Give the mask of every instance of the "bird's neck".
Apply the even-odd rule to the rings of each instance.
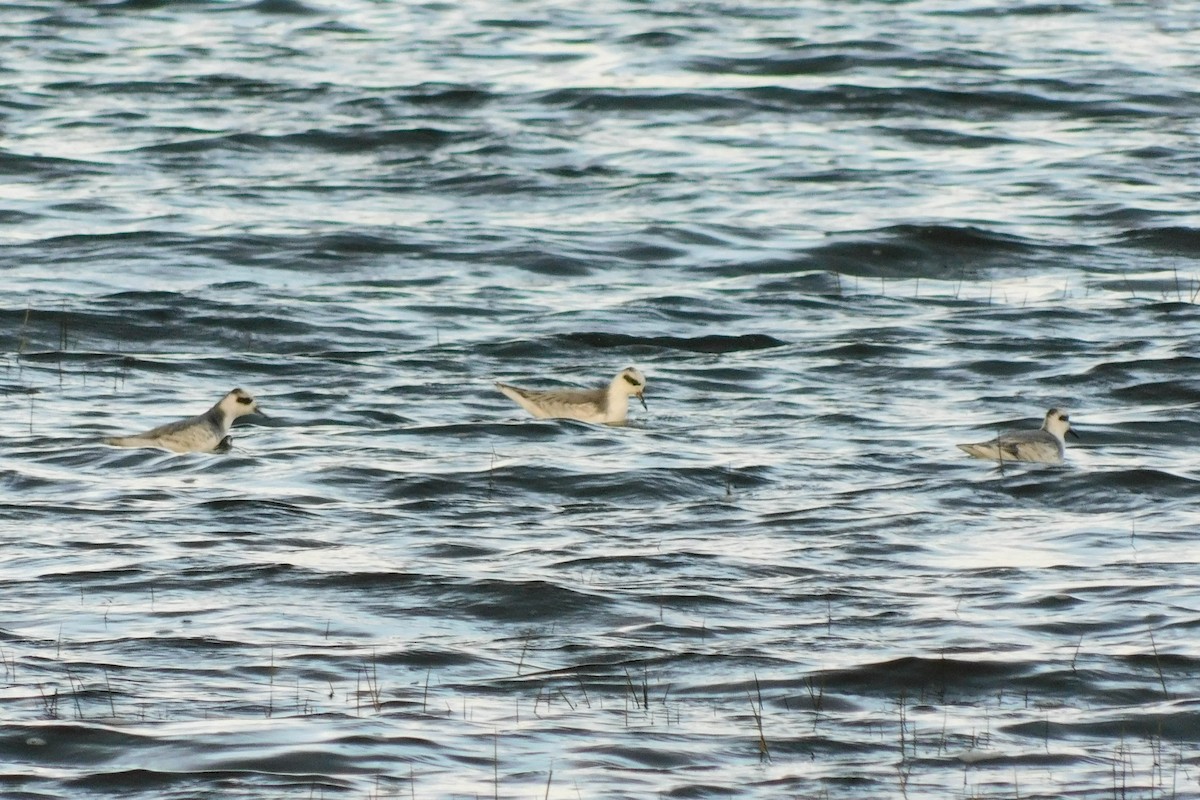
[[[627,413],[629,397],[628,393],[624,389],[618,382],[614,381],[610,386],[607,393],[607,412],[610,417],[617,417],[622,416]]]
[[[222,431],[227,432],[232,421],[229,414],[218,404],[211,408],[205,415],[206,419],[215,427]]]

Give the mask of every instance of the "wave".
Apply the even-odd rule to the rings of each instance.
[[[601,332],[577,332],[554,337],[573,344],[579,344],[598,349],[631,349],[676,350],[688,352],[721,354],[754,351],[786,346],[787,342],[766,334],[721,335],[713,334],[696,337],[642,336]]]
[[[867,69],[904,70],[933,70],[1000,71],[1007,66],[1005,61],[990,53],[949,48],[929,51],[912,51],[892,43],[878,40],[842,40],[830,42],[795,45],[767,55],[754,57],[708,56],[693,59],[686,64],[689,70],[707,74],[729,74],[768,77],[789,77],[805,75],[827,75]]]
[[[1178,226],[1168,227],[1146,228],[1126,231],[1116,236],[1115,240],[1118,244],[1158,252],[1174,254],[1193,258],[1200,257],[1200,229]]]
[[[244,152],[257,152],[314,150],[333,153],[365,153],[383,150],[427,151],[439,149],[449,144],[478,139],[479,135],[428,127],[385,129],[372,126],[361,126],[353,128],[333,129],[312,129],[297,133],[274,135],[247,133],[224,134],[138,147],[132,152],[204,154],[223,151]]]
[[[972,226],[903,224],[867,231],[843,233],[828,237],[832,241],[808,249],[799,254],[794,264],[795,271],[824,271],[869,278],[923,278],[957,281],[978,280],[993,269],[1035,269],[1068,251],[1080,249],[1076,245],[1050,244]]]

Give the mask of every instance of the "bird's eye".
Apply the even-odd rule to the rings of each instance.
[[[254,402],[252,398],[246,397],[238,397],[237,402],[244,405],[249,405]]]
[[[1060,421],[1064,421],[1065,422],[1069,421],[1069,416],[1065,414],[1059,416]]]
[[[629,375],[623,375],[624,380],[634,387],[640,386],[640,383],[634,378]]]

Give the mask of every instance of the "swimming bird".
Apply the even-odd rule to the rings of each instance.
[[[1017,461],[1057,464],[1063,461],[1065,450],[1065,435],[1069,433],[1076,438],[1080,438],[1071,428],[1068,413],[1056,408],[1051,408],[1047,412],[1041,429],[1011,431],[985,442],[955,445],[973,457],[997,461],[1001,463]]]
[[[620,424],[626,422],[629,396],[636,396],[645,408],[644,392],[646,384],[645,376],[636,368],[630,367],[623,370],[613,378],[608,386],[594,389],[558,390],[531,390],[497,382],[496,388],[537,418],[565,418],[595,423]]]
[[[121,447],[158,447],[178,453],[189,452],[224,452],[230,448],[232,439],[228,434],[233,421],[242,416],[253,413],[266,416],[259,408],[256,399],[242,389],[236,387],[205,413],[194,417],[162,425],[143,433],[130,436],[106,438],[105,444]]]

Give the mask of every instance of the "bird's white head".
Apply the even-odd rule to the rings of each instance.
[[[644,393],[646,385],[646,379],[642,372],[633,367],[628,367],[618,374],[613,381],[613,386],[618,387],[627,396],[635,396],[641,401],[643,408],[647,408],[644,397]]]
[[[1071,430],[1070,419],[1068,414],[1064,411],[1057,408],[1052,408],[1046,414],[1042,429],[1052,434],[1061,440],[1069,433],[1077,438],[1079,437]]]
[[[266,416],[260,409],[256,400],[251,394],[240,388],[235,388],[222,399],[218,405],[226,415],[227,419],[231,421],[245,415],[255,413]]]

